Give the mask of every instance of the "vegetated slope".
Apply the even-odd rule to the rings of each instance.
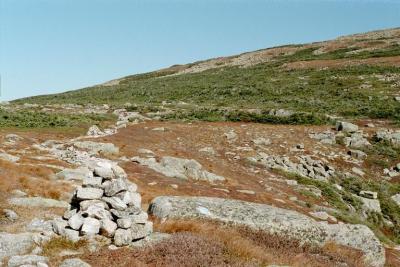
[[[60,103],[97,104],[106,103],[116,105],[121,105],[127,102],[154,105],[166,101],[174,103],[181,101],[202,107],[255,108],[262,109],[283,108],[299,111],[346,116],[365,116],[376,118],[400,119],[400,103],[394,99],[400,95],[400,28],[392,29],[342,37],[330,41],[301,45],[291,45],[261,50],[234,56],[208,60],[185,65],[179,65],[153,72],[126,77],[91,87],[59,94],[40,96],[17,100],[16,103],[39,103],[43,104]]]

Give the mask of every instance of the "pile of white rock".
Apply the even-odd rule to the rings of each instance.
[[[141,197],[137,190],[136,184],[129,182],[125,172],[120,166],[103,162],[93,169],[93,176],[85,178],[82,185],[76,188],[71,203],[71,208],[67,210],[62,218],[55,219],[52,223],[54,232],[59,235],[63,236],[72,241],[76,241],[85,236],[92,237],[99,235],[109,238],[114,245],[119,246],[125,246],[144,238],[151,234],[153,229],[153,224],[148,219],[148,214],[141,209]]]

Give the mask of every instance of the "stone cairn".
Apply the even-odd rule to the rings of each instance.
[[[117,246],[125,246],[142,239],[146,237],[152,233],[153,227],[152,222],[148,221],[148,214],[141,209],[141,197],[137,190],[136,184],[129,182],[125,171],[117,165],[106,162],[99,162],[93,171],[93,175],[84,179],[82,185],[76,188],[71,201],[71,205],[70,209],[66,211],[63,217],[53,220],[53,229],[56,234],[63,236],[72,241],[77,241],[83,237],[92,237],[99,234],[110,239],[113,244]]]

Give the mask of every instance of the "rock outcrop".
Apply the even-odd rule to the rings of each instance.
[[[236,225],[243,225],[258,230],[262,230],[270,233],[274,233],[290,238],[299,239],[304,242],[319,245],[331,242],[361,250],[365,253],[364,260],[367,265],[379,267],[384,265],[385,261],[385,250],[379,240],[367,226],[361,225],[339,224],[328,224],[324,222],[317,222],[313,219],[307,216],[294,211],[282,209],[267,205],[227,199],[203,197],[174,197],[162,196],[154,199],[151,204],[149,209],[149,213],[159,218],[168,219],[209,219]]]
[[[297,157],[298,163],[291,161],[288,157],[272,156],[262,152],[259,152],[256,156],[247,158],[250,163],[272,169],[280,169],[284,171],[289,172],[295,173],[301,176],[307,177],[315,179],[326,180],[333,175],[335,171],[333,167],[325,163],[320,160],[315,160],[308,156],[303,156]]]
[[[167,156],[162,157],[160,161],[157,161],[156,158],[152,157],[145,158],[137,157],[132,158],[131,160],[149,168],[166,176],[169,177],[187,180],[190,178],[195,180],[199,180],[206,181],[211,183],[223,181],[226,179],[221,176],[215,174],[203,169],[201,164],[195,160],[191,159],[185,159]]]

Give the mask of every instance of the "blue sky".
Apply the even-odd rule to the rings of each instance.
[[[308,42],[329,39],[342,35],[378,29],[400,26],[400,1],[340,0],[286,0],[136,0],[0,0],[0,71],[2,78],[2,93],[0,100],[8,100],[33,95],[53,93],[80,88],[131,74],[150,71],[175,64],[186,63],[208,58],[234,54],[283,44]]]

